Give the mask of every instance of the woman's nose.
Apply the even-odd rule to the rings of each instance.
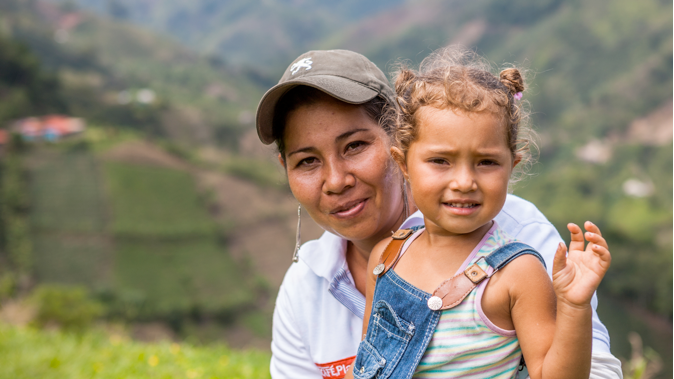
[[[354,186],[356,181],[354,176],[346,162],[338,160],[328,161],[324,168],[325,169],[323,185],[323,191],[327,194],[337,194],[341,193],[345,190]]]
[[[453,171],[449,186],[451,190],[455,191],[464,192],[464,193],[473,191],[477,189],[477,182],[476,184],[474,173],[472,169],[467,167],[459,167]]]

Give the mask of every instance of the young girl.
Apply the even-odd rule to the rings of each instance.
[[[587,248],[580,227],[570,223],[571,242],[568,256],[562,243],[555,253],[552,284],[539,254],[525,245],[515,241],[502,231],[493,219],[503,207],[513,169],[527,161],[527,141],[520,137],[520,124],[525,115],[519,101],[524,87],[521,73],[515,68],[504,69],[497,78],[489,72],[489,66],[470,53],[448,49],[436,53],[424,61],[419,72],[403,69],[395,81],[400,108],[396,145],[391,151],[410,187],[415,203],[424,216],[425,229],[401,230],[375,247],[370,257],[363,340],[352,368],[355,378],[510,378],[515,377],[523,355],[531,378],[587,378],[590,371],[591,345],[591,298],[610,264],[610,254],[598,228],[590,222],[585,223]]]

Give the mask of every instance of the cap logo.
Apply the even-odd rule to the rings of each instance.
[[[296,74],[301,68],[305,68],[305,71],[310,70],[312,67],[313,61],[312,63],[311,57],[307,58],[304,58],[293,64],[290,69],[292,75]]]

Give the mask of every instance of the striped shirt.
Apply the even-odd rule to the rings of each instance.
[[[441,317],[430,342],[416,370],[414,378],[444,378],[448,377],[493,378],[515,378],[521,357],[521,350],[514,330],[503,330],[492,323],[483,313],[481,307],[482,294],[489,279],[485,280],[456,307],[443,311]],[[460,272],[477,261],[481,257],[485,257],[501,246],[513,240],[495,223],[462,265]],[[478,265],[488,273],[494,271],[481,259]]]

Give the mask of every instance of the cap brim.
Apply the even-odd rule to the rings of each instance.
[[[262,98],[257,108],[256,121],[256,125],[259,138],[265,144],[270,144],[274,142],[273,131],[273,124],[276,105],[281,97],[291,89],[300,85],[304,85],[315,88],[324,92],[341,101],[352,104],[362,104],[376,97],[379,93],[376,91],[350,79],[331,75],[313,75],[287,81],[277,85],[268,90]]]

